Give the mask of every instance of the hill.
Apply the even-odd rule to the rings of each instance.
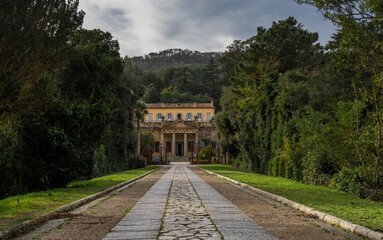
[[[204,52],[194,51],[186,49],[169,49],[154,53],[150,53],[144,56],[134,57],[130,58],[131,62],[136,66],[141,69],[145,71],[151,72],[158,73],[164,69],[172,67],[184,66],[197,67],[202,68],[209,64],[209,63],[212,58],[216,59],[220,58],[224,54],[221,52]]]

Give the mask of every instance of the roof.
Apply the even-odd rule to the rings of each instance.
[[[191,124],[187,122],[180,120],[175,121],[171,122],[168,124],[164,123],[166,124],[160,128],[164,129],[170,128],[183,129],[193,129],[198,128],[197,125]]]
[[[211,103],[146,103],[146,108],[149,109],[166,109],[170,108],[173,109],[192,108],[214,108],[213,103],[214,102],[209,102]]]

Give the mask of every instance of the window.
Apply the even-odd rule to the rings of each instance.
[[[161,122],[162,118],[162,114],[161,113],[157,113],[156,117],[156,121],[159,122]]]
[[[172,121],[173,118],[172,113],[167,113],[167,119],[168,121]]]
[[[197,113],[197,119],[199,122],[203,121],[203,114],[201,113]]]
[[[191,113],[187,113],[187,121],[192,121],[192,114]]]
[[[211,119],[211,113],[206,113],[207,122],[208,121],[212,120]]]
[[[153,120],[153,115],[154,114],[150,113],[148,115],[148,122],[152,122]]]
[[[217,142],[213,141],[212,142],[212,148],[216,150],[218,147],[217,146]]]
[[[181,113],[177,113],[177,120],[181,120],[182,118],[182,114]]]
[[[165,148],[167,149],[165,149],[166,153],[170,153],[171,151],[171,143],[173,142],[166,142]]]
[[[160,152],[160,143],[159,142],[155,142],[155,144],[154,149],[155,147],[154,152]]]

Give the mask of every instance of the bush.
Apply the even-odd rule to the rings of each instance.
[[[251,170],[251,168],[249,162],[247,158],[243,156],[245,154],[241,151],[234,160],[233,159],[232,165],[234,168],[243,170],[247,171]]]
[[[363,196],[363,190],[365,186],[365,184],[360,175],[360,169],[356,168],[355,169],[347,168],[343,168],[341,171],[334,175],[334,176],[331,180],[330,185],[331,187],[341,191],[345,192],[361,197],[365,197],[367,196]]]
[[[328,183],[329,179],[329,175],[324,173],[322,170],[322,166],[326,159],[323,153],[309,152],[308,151],[307,155],[302,158],[303,168],[303,181],[310,184],[317,185],[328,185],[325,183]]]
[[[141,168],[145,167],[145,158],[141,156],[140,156],[137,162],[137,168]]]
[[[0,199],[13,194],[20,192],[23,188],[20,177],[19,178],[22,167],[20,162],[17,158],[17,155],[20,151],[19,134],[19,130],[16,122],[0,120],[0,179]]]
[[[207,160],[211,158],[209,157],[215,157],[216,155],[215,149],[214,151],[211,146],[206,146],[204,147],[200,150],[200,151],[198,155],[198,158],[202,160]]]
[[[106,156],[105,147],[102,143],[98,148],[94,150],[93,163],[93,168],[92,177],[97,177],[105,175],[109,173],[110,173],[108,157]]]
[[[273,157],[269,163],[269,175],[276,176],[278,176],[288,178],[292,178],[292,163],[289,155],[285,153],[281,152],[283,153],[276,155],[278,156]]]

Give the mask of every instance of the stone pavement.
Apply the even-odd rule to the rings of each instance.
[[[235,206],[195,174],[185,165],[174,165],[168,171],[138,202],[131,210],[107,235],[104,240],[117,239],[223,239],[261,239],[272,240],[276,239],[263,228],[255,223]]]
[[[177,167],[174,175],[173,182],[169,196],[167,205],[163,219],[163,226],[160,232],[159,240],[164,240],[177,238],[182,239],[210,239],[221,240],[221,235],[217,230],[202,203],[188,179],[184,171],[184,167]]]

